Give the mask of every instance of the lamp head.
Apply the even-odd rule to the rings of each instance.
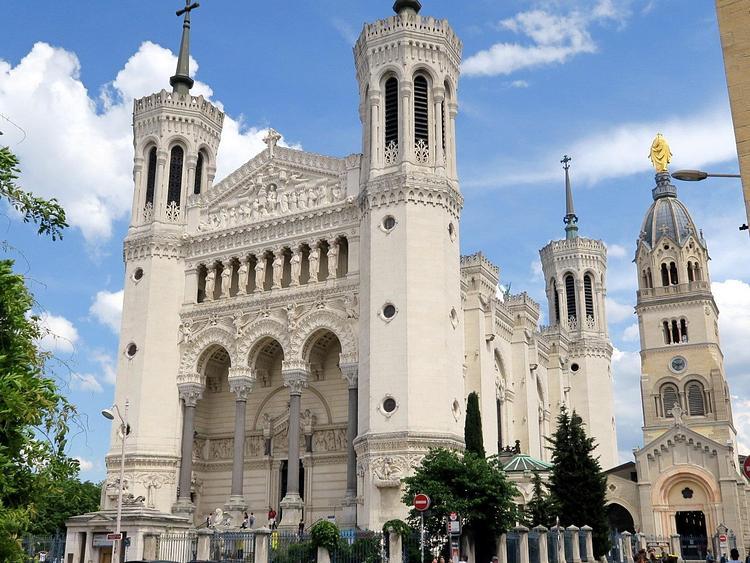
[[[685,181],[699,181],[704,180],[708,177],[708,173],[698,170],[678,170],[671,174],[674,179]]]
[[[102,416],[109,420],[114,420],[114,414],[112,410],[113,409],[103,409],[101,412]]]

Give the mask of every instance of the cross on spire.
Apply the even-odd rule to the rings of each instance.
[[[566,214],[564,219],[566,234],[566,239],[570,240],[578,237],[578,229],[577,225],[578,219],[574,209],[572,190],[570,180],[569,171],[572,158],[566,154],[561,161],[565,174],[566,204]]]
[[[176,71],[175,75],[170,78],[170,83],[173,87],[173,92],[178,94],[187,95],[195,82],[189,77],[189,39],[191,22],[190,21],[190,15],[193,10],[199,7],[200,3],[185,0],[185,7],[175,12],[177,16],[184,16],[183,21],[183,29]]]

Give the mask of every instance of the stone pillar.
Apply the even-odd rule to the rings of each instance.
[[[445,97],[445,89],[440,86],[433,88],[435,135],[434,145],[435,147],[435,164],[437,168],[445,168],[445,162],[443,142],[444,135],[443,128],[443,104]]]
[[[389,528],[388,532],[388,538],[389,556],[388,560],[398,562],[402,561],[403,555],[402,538],[400,534]]]
[[[331,563],[331,558],[328,549],[321,547],[317,547],[317,563]]]
[[[341,360],[340,365],[342,375],[348,384],[348,410],[347,433],[347,468],[346,491],[343,503],[343,524],[355,527],[357,510],[356,499],[357,493],[356,455],[354,447],[354,442],[358,433],[358,363],[345,363]]]
[[[188,305],[198,303],[198,268],[190,268],[185,270],[185,286],[183,300],[183,304]]]
[[[269,542],[271,531],[268,527],[263,527],[254,530],[255,534],[255,542],[254,563],[268,563],[269,559]]]
[[[593,542],[592,533],[593,531],[591,527],[586,525],[581,528],[581,530],[585,535],[586,550],[590,561],[595,561],[595,555],[593,551]]]
[[[448,168],[450,171],[450,177],[457,177],[457,171],[456,163],[455,124],[456,118],[458,111],[458,105],[455,101],[448,104],[448,114],[449,118],[446,125],[449,127],[448,133],[446,134],[447,148],[449,145],[449,160],[450,160]],[[457,92],[453,92],[454,100]]]
[[[521,525],[515,527],[514,530],[519,536],[519,563],[529,563],[530,559],[529,554],[529,544],[528,535],[529,529],[526,527]]]
[[[504,532],[498,539],[497,544],[497,551],[498,563],[507,563],[508,559],[507,554],[507,536]]]
[[[143,559],[148,560],[156,559],[157,535],[153,534],[144,534],[143,539]]]
[[[381,148],[384,144],[379,142],[378,133],[381,129],[379,126],[379,115],[380,91],[374,89],[369,92],[368,98],[370,109],[370,168],[377,168],[380,164],[380,156],[382,152]]]
[[[411,162],[414,154],[414,136],[413,132],[411,103],[412,95],[412,82],[402,81],[401,84],[400,93],[402,100],[399,117],[401,122],[399,125],[402,139],[402,146],[399,147],[402,160]]]
[[[131,210],[131,224],[143,224],[143,208],[145,204],[146,187],[145,182],[142,182],[142,176],[144,160],[143,156],[135,156],[134,161],[133,176],[136,189],[136,197],[133,198],[133,204]]]
[[[201,561],[210,559],[210,541],[214,532],[210,529],[202,528],[197,531],[197,546],[196,559]],[[144,559],[151,559],[144,555]]]
[[[547,536],[548,530],[546,527],[540,525],[532,529],[538,534],[539,563],[548,563],[548,540]]]
[[[570,534],[571,538],[572,550],[571,549],[572,557],[572,563],[581,563],[580,551],[579,534],[579,529],[576,525],[572,525],[567,528],[567,530]]]
[[[683,560],[681,553],[681,545],[680,536],[677,534],[672,534],[670,537],[670,542],[671,552],[670,554],[677,556],[678,562]]]
[[[168,156],[168,152],[164,149],[157,149],[157,164],[154,189],[153,211],[154,215],[154,219],[164,219],[164,215],[163,211],[166,205],[167,191],[167,186],[165,180],[168,176],[165,172]]]
[[[282,374],[284,382],[284,386],[289,388],[290,398],[288,429],[288,455],[286,496],[281,500],[282,516],[281,526],[285,528],[296,529],[301,518],[304,504],[299,492],[299,452],[300,406],[302,389],[307,386],[309,368],[301,363],[293,365],[284,361],[282,365]]]
[[[191,499],[191,489],[193,442],[195,409],[198,401],[202,395],[202,387],[199,374],[195,373],[180,377],[181,381],[178,384],[179,395],[184,404],[183,415],[183,423],[181,449],[181,458],[179,476],[179,495],[172,512],[191,514],[195,508]]]
[[[228,377],[229,389],[236,395],[235,410],[235,420],[233,444],[233,459],[231,488],[229,500],[224,508],[232,514],[233,522],[242,522],[243,513],[247,507],[244,497],[243,483],[244,473],[244,463],[246,412],[247,399],[254,386],[255,378],[249,368],[230,368]]]
[[[630,532],[626,531],[621,534],[623,546],[623,555],[624,561],[628,563],[632,563],[633,559],[632,544],[631,538],[632,536]]]

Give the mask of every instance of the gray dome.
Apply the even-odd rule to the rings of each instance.
[[[676,188],[670,183],[668,173],[659,173],[657,177],[657,186],[653,191],[654,202],[650,207],[646,214],[641,231],[641,239],[653,249],[660,239],[665,236],[681,246],[685,243],[688,237],[692,234],[698,241],[702,243],[698,230],[687,208],[676,196]]]

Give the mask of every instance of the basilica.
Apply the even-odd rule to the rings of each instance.
[[[387,520],[406,516],[400,484],[432,447],[462,449],[466,398],[473,391],[479,398],[486,451],[507,456],[506,470],[519,487],[519,504],[530,499],[530,470],[550,470],[546,441],[563,406],[578,411],[596,442],[603,468],[618,465],[610,362],[612,354],[605,311],[607,250],[601,241],[580,236],[567,157],[563,159],[566,207],[564,236],[540,249],[546,288],[545,310],[526,293],[512,294],[500,288],[499,268],[480,253],[460,255],[460,219],[463,203],[456,163],[456,125],[462,43],[446,21],[422,15],[419,0],[397,0],[391,16],[365,25],[353,50],[362,133],[362,146],[346,157],[326,156],[280,146],[280,135],[269,129],[264,150],[225,178],[214,182],[224,115],[212,102],[190,94],[189,59],[190,10],[185,11],[181,49],[172,87],[136,100],[133,108],[134,180],[132,215],[124,245],[125,287],[115,402],[129,423],[129,433],[114,425],[100,512],[73,517],[68,523],[68,551],[95,560],[108,543],[96,539],[111,530],[119,495],[123,497],[123,528],[132,541],[130,553],[141,554],[145,536],[196,526],[218,510],[236,527],[248,511],[263,525],[271,508],[283,529],[331,517],[343,528],[379,529]],[[693,235],[698,253],[703,243]]]

